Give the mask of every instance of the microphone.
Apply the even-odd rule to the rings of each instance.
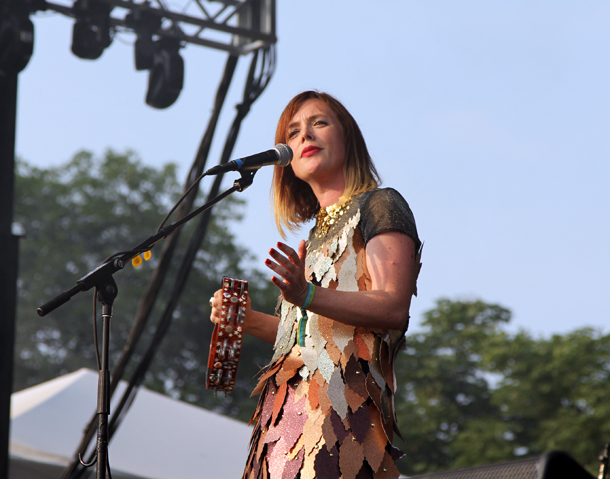
[[[284,167],[290,164],[293,157],[293,153],[290,147],[281,143],[271,149],[263,152],[215,166],[207,170],[204,175],[214,175],[230,171],[252,171],[268,165],[274,165]]]

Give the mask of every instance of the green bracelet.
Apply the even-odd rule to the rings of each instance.
[[[314,284],[310,283],[308,283],[309,285],[307,294],[304,302],[301,308],[303,310],[307,309],[311,304],[312,303],[316,288]]]

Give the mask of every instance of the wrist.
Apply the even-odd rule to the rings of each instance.
[[[303,310],[305,310],[309,308],[313,300],[316,288],[314,284],[309,282],[308,285],[308,289],[305,297],[302,303],[301,308]]]

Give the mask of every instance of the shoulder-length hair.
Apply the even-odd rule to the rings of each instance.
[[[368,151],[364,138],[358,125],[355,120],[345,107],[336,99],[329,94],[313,91],[306,91],[294,97],[285,108],[280,117],[276,130],[275,143],[288,143],[288,127],[291,120],[304,103],[310,100],[320,100],[330,107],[343,127],[345,146],[345,162],[344,166],[345,186],[344,197],[350,197],[374,189],[380,185],[381,181]],[[277,228],[282,236],[286,238],[284,229],[294,232],[298,229],[299,225],[313,218],[319,209],[319,203],[310,186],[302,180],[296,177],[291,166],[283,167],[275,166],[271,194]]]

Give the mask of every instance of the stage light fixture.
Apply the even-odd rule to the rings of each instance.
[[[72,46],[71,48],[73,53],[80,58],[93,60],[99,58],[103,52],[110,44],[112,40],[110,22],[110,16],[111,6],[100,0],[78,0],[74,3],[73,10],[76,16],[76,20],[73,29]]]
[[[155,44],[153,40],[153,35],[161,28],[161,17],[157,14],[151,11],[137,9],[126,16],[126,24],[133,29],[137,36],[134,48],[134,57],[136,70],[148,70],[153,68],[154,62]]]
[[[146,97],[146,103],[150,106],[160,109],[166,108],[170,106],[175,102],[179,95],[183,86],[184,70],[184,62],[179,53],[180,41],[172,38],[163,38],[155,42],[154,63],[149,74],[148,89]]]
[[[154,57],[155,47],[152,36],[138,35],[135,42],[134,49],[134,57],[135,67],[138,71],[151,69],[154,65]]]
[[[4,4],[4,8],[0,10],[0,18],[2,19],[0,23],[0,75],[10,75],[17,74],[25,68],[28,63],[33,51],[34,37],[34,27],[29,17],[29,10],[22,4],[9,4]]]

